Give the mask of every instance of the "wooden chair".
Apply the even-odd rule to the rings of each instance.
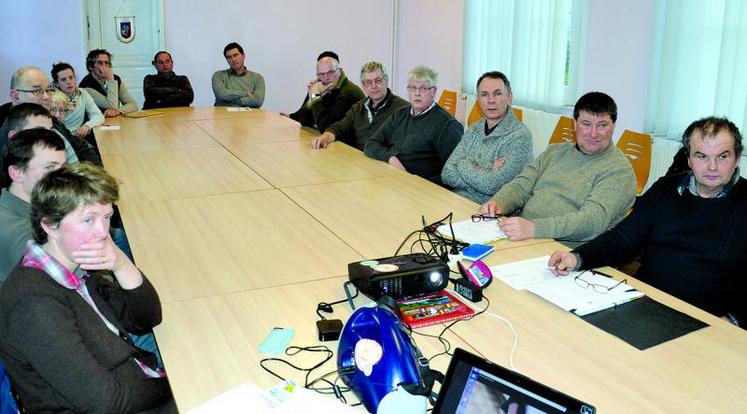
[[[645,186],[650,174],[652,151],[652,140],[651,135],[638,133],[629,130],[625,130],[617,143],[618,148],[624,153],[630,162],[636,175],[637,181],[637,195],[640,195]]]
[[[560,117],[550,138],[549,144],[555,144],[567,142],[575,142],[575,131],[573,119],[565,116],[560,116]]]
[[[476,99],[469,114],[467,120],[467,125],[468,127],[481,119],[483,115],[477,100]]]
[[[440,98],[437,104],[448,112],[453,116],[456,115],[457,95],[456,91],[447,90],[443,90]]]
[[[481,119],[483,115],[477,101],[476,100],[469,114],[467,121],[467,126],[469,127],[473,123]],[[517,108],[513,107],[514,116],[516,117],[517,121],[522,122],[523,120],[523,114],[522,110]]]
[[[521,109],[514,107],[512,107],[514,114],[514,115],[518,122],[523,123],[523,112]]]

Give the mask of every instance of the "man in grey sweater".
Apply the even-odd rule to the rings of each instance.
[[[526,167],[532,159],[532,136],[527,127],[517,121],[511,108],[512,96],[510,82],[502,72],[494,71],[485,73],[477,81],[478,102],[484,118],[469,127],[445,164],[441,175],[443,183],[453,188],[457,193],[478,203],[484,203],[504,185],[510,181]]]
[[[617,108],[613,99],[602,92],[590,92],[580,98],[574,108],[574,115],[576,142],[551,145],[532,163],[481,207],[481,213],[492,216],[513,214],[515,217],[501,219],[499,225],[510,240],[522,240],[532,238],[555,238],[575,247],[579,242],[589,240],[612,227],[624,218],[634,201],[636,190],[636,179],[630,164],[620,150],[611,141],[617,116]]]
[[[229,69],[217,71],[212,75],[212,86],[215,96],[215,106],[225,106],[259,108],[263,105],[265,94],[265,81],[261,74],[248,70],[245,65],[245,56],[243,48],[235,41],[225,46],[223,53],[226,61],[229,65]]]

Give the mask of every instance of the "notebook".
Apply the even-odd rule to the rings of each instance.
[[[588,315],[603,310],[621,305],[644,296],[644,294],[627,284],[591,271],[573,272],[566,276],[556,277],[541,283],[530,286],[527,290],[565,310],[580,316]]]
[[[490,245],[478,244],[472,244],[462,250],[462,254],[464,258],[471,261],[475,261],[479,260],[483,258],[489,254],[494,250],[494,246]]]
[[[464,221],[453,222],[450,228],[449,224],[445,224],[438,226],[437,231],[444,237],[451,238],[453,228],[454,237],[458,240],[470,244],[484,244],[508,238],[499,228],[496,221],[487,221],[473,222],[470,220],[462,220]]]
[[[535,294],[565,310],[582,316],[621,305],[645,295],[627,284],[594,271],[572,272],[566,276],[555,276],[547,267],[549,255],[536,258],[490,267],[491,273],[496,277],[518,290],[526,290]]]
[[[433,409],[433,414],[465,414],[474,412],[552,414],[560,413],[595,414],[596,410],[594,406],[562,393],[522,375],[493,363],[460,348],[456,348],[446,373],[444,381]]]
[[[468,318],[474,315],[474,310],[443,289],[440,293],[404,298],[397,301],[397,303],[403,322],[413,329],[431,325],[450,322],[455,320]]]

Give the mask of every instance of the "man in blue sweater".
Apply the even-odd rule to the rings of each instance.
[[[690,171],[684,174],[662,177],[637,201],[632,213],[614,228],[570,252],[555,252],[547,263],[561,276],[572,270],[585,270],[607,265],[619,265],[629,261],[642,251],[641,265],[636,275],[639,279],[707,311],[744,327],[747,320],[744,271],[747,261],[747,181],[740,177],[738,166],[743,147],[741,134],[736,126],[726,118],[707,117],[691,124],[683,133],[683,144],[687,152]]]

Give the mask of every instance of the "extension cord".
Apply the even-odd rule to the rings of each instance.
[[[448,256],[449,261],[448,264],[449,269],[454,272],[458,272],[458,261],[463,260],[464,260],[463,254],[462,253],[454,254],[449,253]]]

